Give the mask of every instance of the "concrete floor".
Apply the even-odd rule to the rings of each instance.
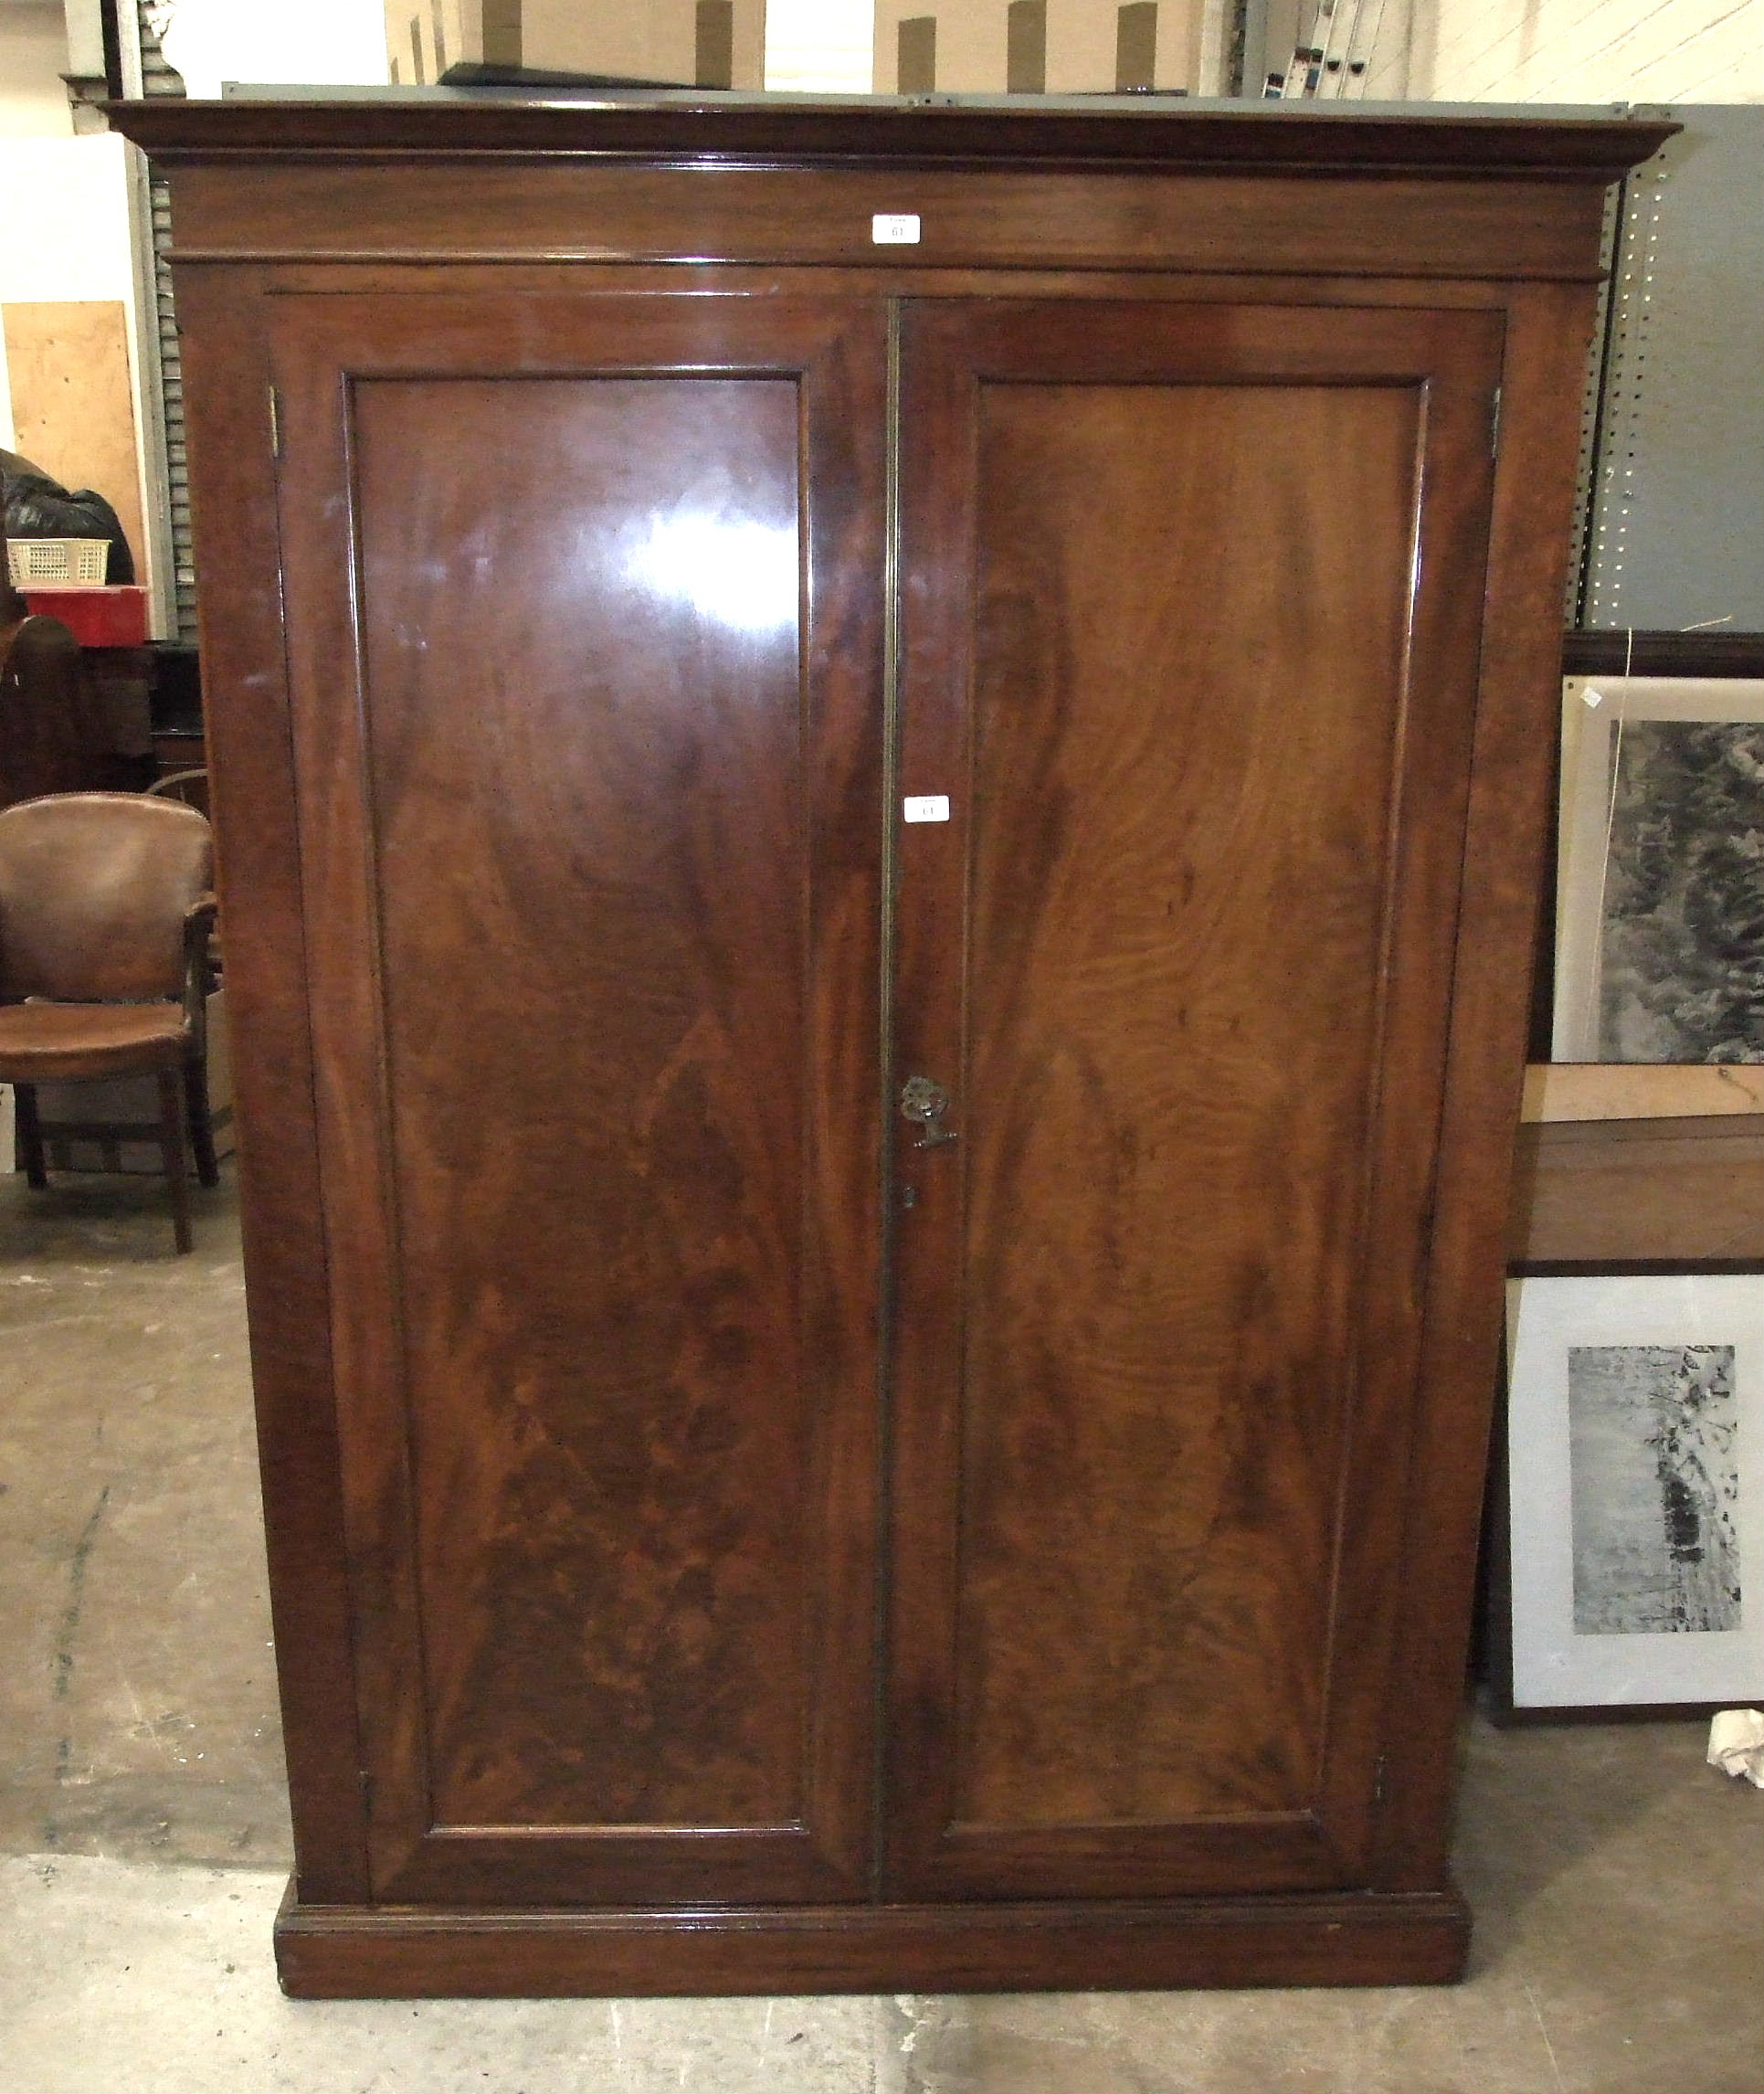
[[[1470,1980],[1443,1990],[684,2002],[288,2003],[275,1989],[268,1931],[289,1858],[243,1349],[243,1307],[230,1190],[202,1196],[195,1255],[174,1259],[160,1192],[151,1184],[67,1179],[43,1196],[0,1179],[0,2089],[16,2094],[583,2094],[696,2089],[720,2094],[1759,2094],[1764,2088],[1764,1795],[1703,1767],[1700,1723],[1468,1732],[1459,1870],[1479,1919]]]

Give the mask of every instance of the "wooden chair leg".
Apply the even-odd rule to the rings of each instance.
[[[184,1087],[180,1071],[174,1068],[159,1071],[160,1140],[164,1167],[171,1196],[176,1248],[181,1254],[193,1249],[188,1184],[185,1168],[186,1132]]]
[[[219,1177],[206,1081],[206,1058],[198,1052],[188,1057],[185,1064],[185,1094],[191,1147],[200,1184],[207,1189],[218,1185]]]
[[[37,1107],[36,1085],[21,1083],[14,1085],[16,1126],[18,1151],[24,1164],[28,1184],[35,1189],[45,1189],[48,1183],[46,1158]]]

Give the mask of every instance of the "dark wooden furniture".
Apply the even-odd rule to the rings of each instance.
[[[1663,126],[910,108],[692,108],[128,106],[114,116],[170,173],[204,575],[205,666],[235,1006],[253,1332],[299,1868],[279,1941],[297,1993],[618,1992],[1400,1982],[1456,1975],[1468,1925],[1445,1858],[1561,640],[1558,615],[1603,190]],[[919,242],[876,245],[873,215],[908,213]]]
[[[47,793],[81,790],[111,782],[102,775],[101,746],[94,731],[92,693],[77,640],[57,619],[27,613],[21,599],[16,618],[0,609],[0,807]]]
[[[4,517],[0,517],[0,807],[50,793],[83,790],[116,783],[104,771],[103,742],[96,716],[95,699],[79,645],[66,626],[53,617],[33,614],[23,594],[11,584]]]

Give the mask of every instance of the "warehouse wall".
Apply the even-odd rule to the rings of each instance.
[[[71,137],[73,127],[67,91],[59,76],[68,67],[66,25],[60,0],[0,0],[0,138]]]
[[[301,0],[299,5],[269,5],[266,0],[180,0],[160,39],[164,57],[184,77],[189,94],[199,99],[218,96],[223,81],[382,83],[386,79],[382,9],[377,0]]]
[[[1555,103],[1747,101],[1764,100],[1764,0],[1414,0],[1410,10],[1391,4],[1382,20],[1367,76],[1366,98],[1518,101]]]
[[[871,80],[872,11],[870,0],[767,0],[765,31],[766,87],[771,90],[838,93],[869,92]]]

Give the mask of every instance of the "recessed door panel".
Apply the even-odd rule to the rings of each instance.
[[[757,322],[736,300],[510,301],[318,301],[283,323],[291,621],[326,1122],[326,1218],[351,1408],[345,1429],[379,1894],[564,1899],[850,1894],[868,1850],[874,1422],[876,822],[881,428],[877,324],[795,306]],[[365,853],[332,809],[358,796]]]
[[[902,1064],[949,1087],[948,1143],[903,1148],[896,1334],[893,1881],[917,1890],[1093,1893],[1354,1881],[1365,1864],[1420,1306],[1470,739],[1497,327],[1473,318],[1142,306],[916,308],[906,335],[903,791],[950,795],[951,823],[902,832],[897,1010]]]

